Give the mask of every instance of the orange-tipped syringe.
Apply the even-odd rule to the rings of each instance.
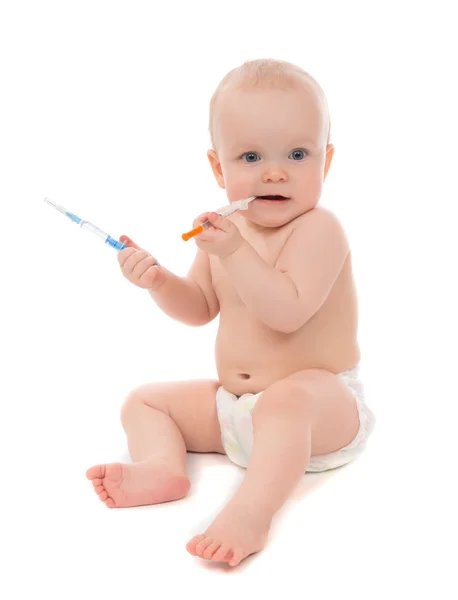
[[[221,216],[226,217],[231,214],[239,210],[248,210],[248,204],[257,197],[250,197],[250,198],[234,202],[231,204],[216,211],[215,212]],[[211,222],[207,220],[197,227],[186,233],[182,234],[182,240],[187,241],[200,233],[205,229],[211,226]]]

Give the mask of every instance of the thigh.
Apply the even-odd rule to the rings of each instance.
[[[355,398],[351,389],[340,379],[336,375],[321,369],[311,369],[296,372],[271,386],[273,393],[266,395],[265,391],[258,400],[255,408],[261,410],[263,406],[263,396],[265,396],[264,409],[269,410],[286,410],[293,411],[297,418],[311,423],[311,456],[326,454],[339,450],[349,444],[357,435],[359,428],[359,416]]]
[[[220,384],[215,380],[191,380],[175,382],[157,382],[144,385],[137,389],[135,394],[144,404],[161,410],[170,416],[178,427],[183,437],[187,450],[194,452],[214,452],[225,454],[221,441],[221,432],[216,409],[216,392]]]

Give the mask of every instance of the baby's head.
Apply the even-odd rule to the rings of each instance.
[[[314,207],[320,199],[322,186],[332,160],[334,149],[329,142],[330,122],[326,99],[320,86],[309,74],[291,63],[274,60],[255,60],[246,63],[228,73],[220,83],[211,100],[209,125],[212,147],[207,154],[219,186],[225,189],[230,202],[253,196],[285,196],[288,200],[267,201],[257,200],[250,203],[248,211],[239,213],[249,221],[262,227],[276,227],[284,224]]]

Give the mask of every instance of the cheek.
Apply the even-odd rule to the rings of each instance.
[[[309,181],[309,182],[306,188],[307,192],[310,197],[316,197],[316,196],[321,194],[322,188],[322,180],[320,177],[316,177]]]
[[[253,175],[248,172],[248,170],[240,169],[233,167],[225,167],[223,170],[227,194],[230,200],[237,200],[245,198],[249,196],[253,193],[254,186],[253,181]]]
[[[301,189],[305,192],[307,196],[311,198],[315,197],[321,193],[323,184],[323,174],[322,170],[318,164],[313,166],[313,168],[304,171],[301,175],[296,181]]]

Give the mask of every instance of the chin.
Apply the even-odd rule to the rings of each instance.
[[[261,227],[270,228],[274,228],[282,226],[286,224],[296,217],[292,217],[286,216],[280,220],[280,218],[271,216],[270,218],[266,217],[267,218],[246,218],[246,220],[254,225]]]

